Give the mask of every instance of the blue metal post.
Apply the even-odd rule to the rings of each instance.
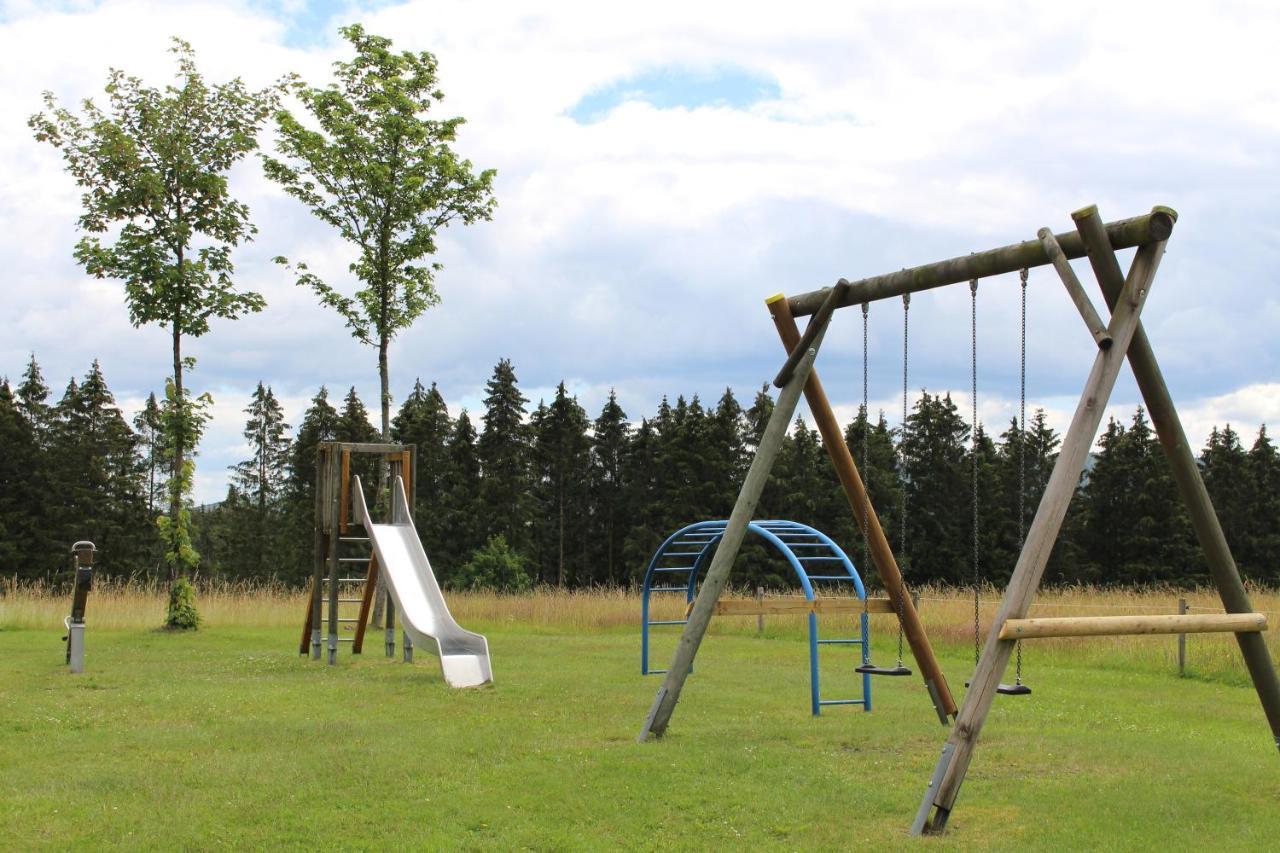
[[[817,614],[811,610],[808,617],[809,625],[810,667],[812,715],[819,716],[821,707],[819,677],[818,642],[818,633]]]
[[[861,657],[863,666],[869,662],[869,618],[865,609],[860,615],[861,647],[862,652]],[[862,673],[864,710],[869,713],[872,709],[872,685],[870,673]]]

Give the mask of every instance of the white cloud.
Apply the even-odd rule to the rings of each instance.
[[[710,403],[730,384],[744,403],[776,369],[779,349],[760,300],[779,289],[794,292],[1032,237],[1040,225],[1069,229],[1068,211],[1093,201],[1112,219],[1171,203],[1182,215],[1145,321],[1196,442],[1221,411],[1253,429],[1274,410],[1280,304],[1269,288],[1280,257],[1274,176],[1280,163],[1279,6],[1244,2],[1193,7],[1146,3],[1054,7],[1011,3],[689,4],[479,4],[434,1],[338,9],[324,27],[358,19],[404,48],[434,50],[440,61],[445,113],[467,116],[458,147],[479,167],[499,168],[496,219],[441,239],[443,302],[392,346],[393,385],[400,399],[417,375],[475,414],[493,363],[508,355],[533,401],[567,377],[593,418],[612,385],[633,417],[651,413],[660,394],[700,393]],[[343,49],[332,32],[318,31],[304,4],[115,2],[8,5],[0,30],[0,244],[7,311],[0,319],[0,373],[17,375],[33,349],[55,388],[98,356],[119,396],[137,399],[161,384],[170,362],[163,330],[130,328],[116,284],[88,280],[69,260],[79,196],[54,150],[33,142],[23,124],[47,88],[66,104],[99,93],[109,65],[161,84],[171,77],[170,34],[192,40],[206,76],[264,85],[290,69],[320,83]],[[342,284],[351,250],[247,164],[232,179],[262,229],[255,243],[236,254],[239,282],[268,296],[266,313],[216,327],[189,349],[200,358],[195,387],[213,389],[220,405],[204,448],[199,485],[202,499],[220,496],[224,466],[236,461],[244,401],[260,378],[289,400],[292,423],[322,382],[339,398],[354,383],[368,402],[376,399],[374,357],[268,259],[284,253]],[[669,109],[629,102],[588,126],[565,115],[584,95],[641,72],[668,67],[735,67],[777,81],[780,97],[742,110],[716,107]],[[1051,272],[1032,273],[1029,389],[1066,423],[1092,356],[1087,336]],[[922,293],[913,304],[912,387],[968,387],[967,291]],[[988,422],[1006,421],[1017,380],[1017,285],[1010,276],[981,288],[980,395]],[[861,391],[857,318],[841,316],[820,362],[831,394],[846,413]],[[873,395],[891,401],[900,378],[900,310],[895,303],[873,310]],[[1125,379],[1115,402],[1126,419],[1139,398]]]

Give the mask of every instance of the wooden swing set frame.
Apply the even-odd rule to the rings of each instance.
[[[712,614],[725,611],[717,603],[802,391],[838,474],[894,612],[900,620],[940,720],[956,718],[911,828],[912,835],[944,831],[1001,680],[1019,638],[1215,632],[1234,632],[1276,744],[1280,748],[1280,683],[1262,635],[1267,626],[1265,615],[1254,612],[1140,317],[1177,217],[1172,209],[1161,206],[1142,216],[1105,224],[1094,205],[1072,213],[1076,230],[1056,235],[1045,228],[1032,240],[850,283],[842,278],[835,286],[790,297],[773,296],[767,304],[788,357],[775,382],[781,390],[705,581],[694,602],[672,662],[641,730],[639,741],[664,733]],[[838,309],[1044,265],[1053,265],[1098,349],[1095,360],[962,704],[957,710],[837,421],[812,365],[831,317]],[[1226,612],[1219,615],[1090,617],[1028,620],[1028,614],[1124,360],[1128,360]],[[1104,323],[1068,261],[1087,257],[1111,315]],[[1137,248],[1127,275],[1122,271],[1115,251]],[[801,335],[794,318],[812,317]]]

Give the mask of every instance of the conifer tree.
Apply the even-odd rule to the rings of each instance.
[[[1272,585],[1280,584],[1280,457],[1263,424],[1248,454],[1246,470],[1252,523],[1249,528],[1248,542],[1241,558],[1252,580]]]
[[[49,453],[53,440],[54,415],[49,400],[50,390],[33,353],[30,357],[22,380],[14,390],[14,402],[17,412],[26,423],[25,432],[31,443],[23,474],[25,485],[21,490],[26,496],[23,513],[31,521],[22,550],[24,561],[31,566],[41,566],[47,571],[56,571],[63,565],[57,520],[61,516],[57,495],[56,471]]]
[[[284,422],[284,413],[271,388],[259,382],[245,411],[248,416],[243,433],[251,451],[251,456],[233,467],[233,485],[243,500],[243,512],[236,514],[241,522],[235,528],[239,534],[236,549],[238,573],[259,578],[281,573],[285,544],[281,525],[290,454],[289,425]]]
[[[134,417],[133,426],[138,439],[143,471],[147,509],[151,517],[163,509],[163,496],[166,492],[167,477],[164,468],[164,460],[168,457],[164,442],[162,414],[156,395],[153,391],[148,397],[143,408]]]
[[[636,584],[642,581],[647,561],[669,531],[664,529],[665,515],[660,489],[659,464],[659,439],[650,419],[642,418],[630,444],[628,453],[623,465],[623,502],[626,527],[622,557],[622,574],[627,584]]]
[[[590,540],[594,546],[590,561],[600,569],[592,575],[595,580],[611,585],[625,582],[625,574],[620,563],[626,528],[625,520],[624,469],[630,442],[630,426],[625,412],[617,401],[616,392],[611,388],[609,396],[593,426],[590,444],[591,477],[590,482],[591,501],[594,508]]]
[[[321,386],[303,417],[291,449],[288,467],[287,501],[292,543],[289,576],[299,580],[311,575],[314,546],[313,531],[315,520],[316,458],[318,445],[322,442],[336,440],[338,427],[338,414],[329,401],[327,387]]]
[[[96,544],[104,571],[124,574],[138,568],[133,562],[140,558],[140,546],[153,538],[145,508],[140,466],[136,450],[136,438],[117,406],[96,359],[80,384],[72,380],[54,412],[55,416],[51,454],[60,461],[56,483],[62,506],[56,524],[60,539],[68,544],[79,539],[89,539]]]
[[[42,554],[34,547],[38,525],[48,522],[36,516],[33,510],[35,494],[31,473],[39,463],[41,453],[28,419],[24,414],[7,378],[0,380],[0,574],[27,579],[37,577],[43,570],[55,567],[62,556],[51,553]]]
[[[858,467],[881,526],[896,552],[899,548],[901,483],[900,466],[893,432],[889,427],[884,413],[880,412],[874,424],[869,423],[867,411],[859,404],[857,415],[844,430],[844,439]],[[861,538],[858,524],[845,498],[843,514],[835,524],[831,534],[843,542],[857,542],[857,567],[864,580],[876,575],[869,564],[869,555]],[[898,554],[899,563],[905,562],[905,555]],[[864,454],[864,428],[866,445]]]
[[[483,516],[481,465],[477,447],[477,434],[467,412],[464,408],[455,421],[447,443],[447,462],[442,483],[444,529],[449,532],[439,547],[441,556],[437,570],[442,576],[442,582],[455,575],[474,552],[485,543],[487,521]],[[433,554],[433,566],[437,565]]]
[[[444,493],[448,462],[447,444],[452,428],[446,404],[435,383],[425,389],[420,381],[416,381],[413,390],[404,401],[392,423],[391,436],[396,443],[417,445],[417,467],[413,479],[413,498],[416,502],[416,526],[428,555],[438,553],[448,533],[442,526],[444,504]]]
[[[477,451],[481,466],[481,497],[485,538],[497,534],[504,536],[509,546],[518,553],[527,555],[530,542],[528,526],[530,515],[528,500],[530,462],[528,430],[523,421],[528,400],[519,391],[517,378],[510,360],[502,358],[495,367],[493,375],[486,385],[484,429],[477,443]]]
[[[533,492],[538,510],[535,539],[540,547],[538,572],[542,582],[552,582],[564,589],[568,580],[590,582],[585,563],[585,546],[589,512],[590,450],[587,415],[574,397],[570,397],[563,381],[558,384],[555,397],[549,406],[541,405],[531,423],[534,465]]]
[[[916,583],[938,581],[964,586],[972,583],[971,504],[970,471],[965,465],[970,428],[964,421],[949,394],[936,396],[923,392],[908,419],[906,434],[901,442],[901,452],[909,474],[906,484],[908,511],[907,520],[910,562]]]
[[[1253,496],[1250,487],[1249,460],[1237,434],[1228,422],[1221,430],[1214,426],[1199,459],[1203,480],[1233,555],[1246,555],[1253,513]]]

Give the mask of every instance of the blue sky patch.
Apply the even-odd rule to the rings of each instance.
[[[613,82],[588,94],[566,112],[579,124],[589,124],[600,120],[618,105],[630,101],[642,101],[660,109],[715,106],[743,109],[761,101],[780,98],[778,82],[768,76],[744,69],[723,67],[713,69],[665,68],[653,70]]]

